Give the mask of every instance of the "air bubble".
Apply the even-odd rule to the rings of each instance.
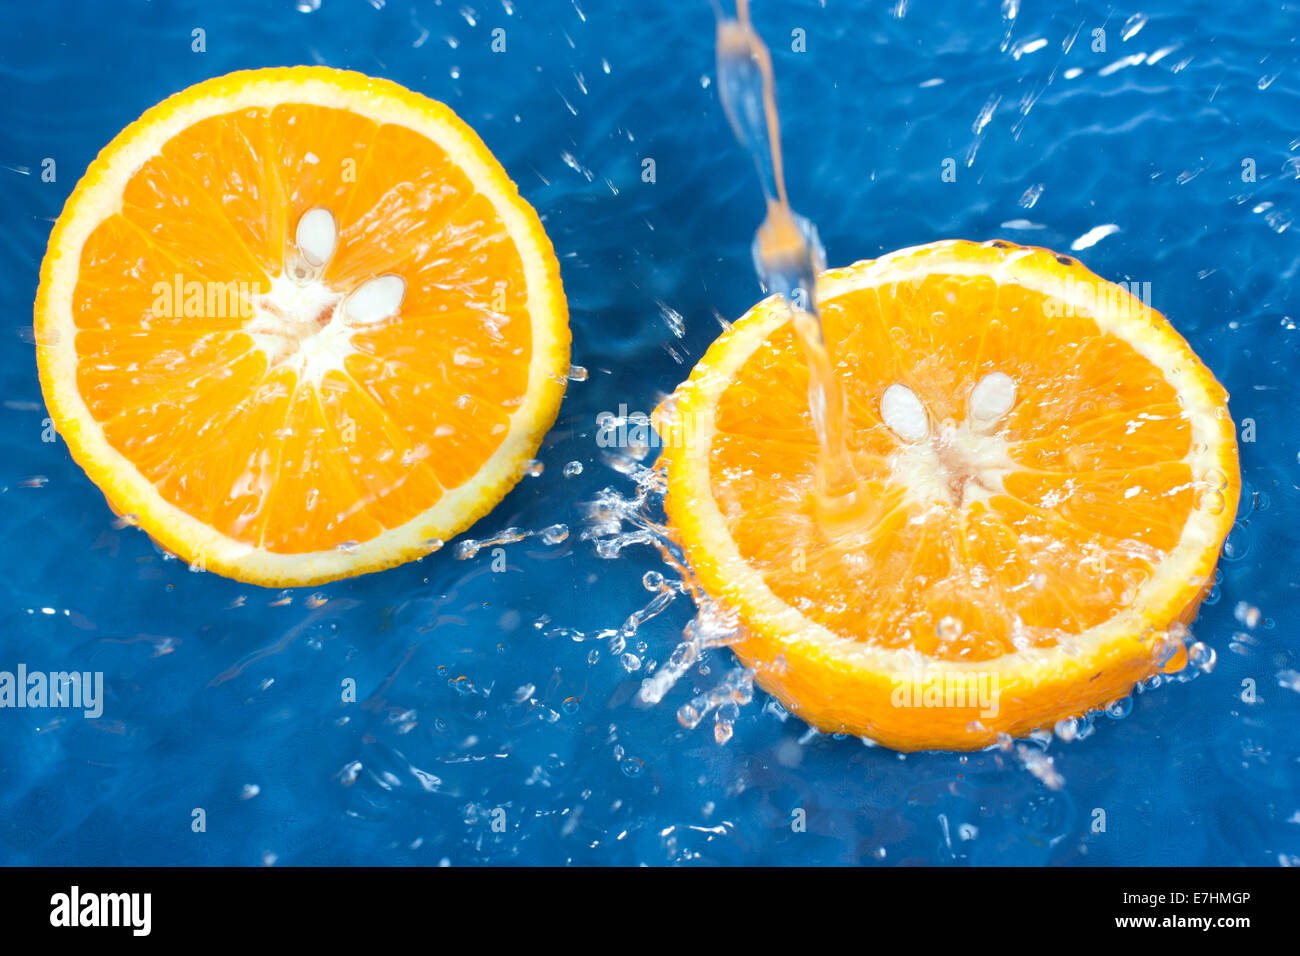
[[[1107,717],[1118,720],[1127,717],[1132,711],[1134,703],[1131,696],[1125,696],[1111,701],[1106,706],[1104,711]]]
[[[1258,624],[1262,615],[1259,608],[1255,607],[1244,601],[1239,601],[1234,610],[1234,615],[1235,619],[1253,630]]]
[[[1216,651],[1202,642],[1198,641],[1188,646],[1188,663],[1203,673],[1210,673],[1214,668],[1217,658]]]

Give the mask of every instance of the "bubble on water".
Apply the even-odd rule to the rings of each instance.
[[[356,782],[363,767],[362,761],[354,760],[344,766],[336,775],[340,782],[345,787],[350,787]]]
[[[565,464],[562,470],[562,475],[567,478],[575,477],[582,474],[584,469],[580,461],[574,460]]]
[[[624,775],[631,778],[637,778],[643,774],[645,767],[644,761],[639,758],[631,756],[626,756],[620,762],[620,767]]]
[[[1131,696],[1125,696],[1111,701],[1105,706],[1104,711],[1105,715],[1112,719],[1123,719],[1131,714],[1134,704],[1133,700]]]
[[[681,706],[677,712],[677,718],[682,727],[688,730],[694,730],[702,720],[706,712],[706,705],[703,697],[697,697],[690,702]]]
[[[720,745],[724,745],[729,742],[734,734],[734,720],[725,718],[720,710],[715,716],[714,735],[716,743]]]
[[[463,695],[469,695],[477,693],[476,687],[468,676],[462,675],[457,677],[448,679],[448,685],[454,690]]]
[[[1261,617],[1261,613],[1258,607],[1254,607],[1245,601],[1239,601],[1234,609],[1234,616],[1237,621],[1252,629],[1258,625]]]
[[[1249,656],[1252,652],[1253,647],[1258,643],[1253,636],[1245,632],[1238,631],[1233,634],[1229,643],[1229,650],[1241,656]]]
[[[1217,658],[1216,651],[1202,642],[1198,641],[1187,647],[1188,664],[1202,673],[1210,673],[1214,668]]]
[[[1054,732],[1057,737],[1062,740],[1068,742],[1075,741],[1078,737],[1078,718],[1069,718],[1057,721],[1054,727]]]
[[[1252,541],[1249,531],[1241,522],[1237,522],[1233,526],[1224,542],[1222,549],[1222,556],[1225,562],[1235,562],[1244,559],[1250,552],[1252,548]]]

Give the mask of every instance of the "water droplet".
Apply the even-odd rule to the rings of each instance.
[[[555,524],[544,529],[540,532],[539,536],[543,543],[547,545],[556,545],[565,541],[569,535],[569,530],[566,524]]]
[[[1060,739],[1066,742],[1070,742],[1076,740],[1078,736],[1078,722],[1076,718],[1070,718],[1058,721],[1055,725],[1054,730],[1055,735]]]
[[[1198,640],[1187,648],[1189,664],[1203,673],[1210,673],[1215,665],[1217,658],[1216,651]]]
[[[1024,191],[1018,202],[1021,207],[1027,209],[1033,208],[1041,196],[1045,188],[1043,184],[1034,184]]]
[[[1231,562],[1240,561],[1250,553],[1252,545],[1251,537],[1247,528],[1239,522],[1233,526],[1223,544],[1222,553],[1224,561]]]
[[[1234,616],[1237,620],[1253,630],[1258,624],[1262,615],[1259,608],[1255,607],[1244,601],[1239,601],[1234,609]]]
[[[637,778],[644,772],[645,764],[639,757],[628,756],[622,759],[620,766],[624,775],[630,778]]]
[[[1122,719],[1128,716],[1132,712],[1133,706],[1133,700],[1131,696],[1127,696],[1113,700],[1106,705],[1105,710],[1106,716],[1112,719]]]
[[[579,461],[575,460],[566,463],[562,470],[563,476],[567,478],[575,477],[582,474],[583,470],[583,464]]]
[[[940,619],[935,628],[936,634],[941,641],[951,641],[955,640],[961,636],[963,629],[961,621],[957,618],[949,615]]]

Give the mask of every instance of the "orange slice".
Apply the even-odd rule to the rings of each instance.
[[[554,252],[535,213],[482,142],[449,108],[387,81],[325,68],[297,67],[239,72],[200,83],[153,107],[116,137],[90,166],[52,230],[34,310],[42,390],[59,434],[115,511],[131,517],[162,545],[200,567],[262,585],[304,585],[388,567],[427,553],[489,511],[518,480],[558,412],[568,369],[567,309]]]
[[[740,619],[743,634],[733,648],[771,694],[819,729],[868,737],[900,750],[978,748],[1094,709],[1129,693],[1138,681],[1186,662],[1181,634],[1198,609],[1235,512],[1240,487],[1234,429],[1223,389],[1163,316],[1067,257],[1001,242],[946,241],[823,273],[817,287],[827,339],[848,405],[847,445],[860,481],[853,508],[831,521],[814,499],[817,445],[807,406],[808,371],[784,306],[769,298],[718,339],[657,419],[665,446],[668,518],[704,591]]]

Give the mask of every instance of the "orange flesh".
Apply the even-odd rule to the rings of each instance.
[[[135,174],[125,191],[121,210],[100,224],[85,243],[74,300],[78,388],[110,443],[153,483],[165,500],[240,542],[279,553],[304,553],[368,540],[413,518],[474,475],[505,439],[511,414],[525,397],[532,346],[522,262],[497,213],[437,144],[410,129],[327,107],[290,104],[213,116],[181,132]],[[243,283],[263,293],[284,273],[299,218],[316,206],[329,209],[337,222],[337,248],[319,278],[340,296],[379,275],[398,274],[407,286],[397,314],[351,334],[351,353],[316,382],[300,378],[289,361],[299,342],[289,337],[269,352],[247,330],[254,319],[236,314],[184,315],[179,301],[169,314],[157,314],[155,282]],[[296,318],[306,339],[330,322],[330,309]]]
[[[1192,431],[1173,387],[1130,344],[1101,331],[1090,317],[1062,315],[1038,292],[980,277],[933,275],[916,284],[904,282],[856,291],[822,303],[823,322],[849,408],[847,443],[864,492],[862,510],[845,526],[827,529],[814,518],[814,474],[818,445],[807,410],[807,371],[789,324],[779,329],[751,356],[718,401],[710,463],[713,494],[743,558],[760,572],[777,597],[844,637],[891,647],[911,647],[942,660],[987,660],[1023,647],[1048,645],[1102,623],[1130,604],[1164,554],[1175,546],[1194,504],[1191,471],[1186,462]],[[981,447],[1003,454],[1000,468],[990,468],[951,438],[971,430],[966,403],[975,384],[992,372],[1006,373],[1018,384],[1015,405],[994,424],[979,430]],[[930,413],[930,437],[911,450],[881,421],[880,394],[895,382],[911,389]],[[928,483],[919,493],[910,462],[921,461]]]

